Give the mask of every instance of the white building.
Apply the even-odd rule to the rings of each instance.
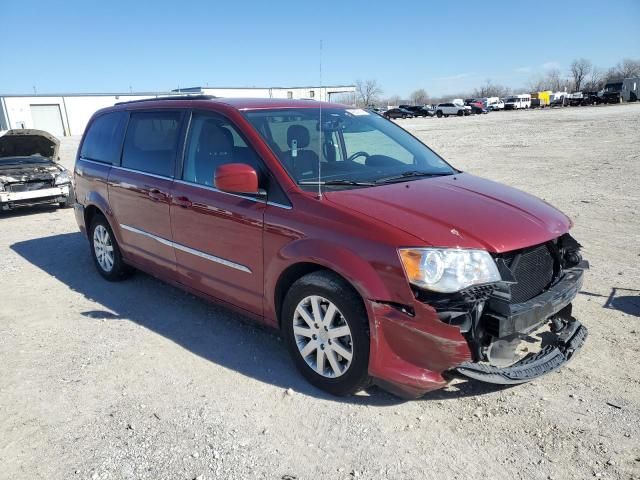
[[[0,94],[0,132],[17,128],[32,128],[44,130],[58,137],[82,134],[88,121],[95,111],[119,102],[173,95],[201,94],[232,98],[244,97],[249,98],[275,98],[308,99],[330,101],[340,94],[355,92],[355,86],[332,86],[312,87],[231,88],[195,87],[166,92],[112,93],[96,94],[6,95]]]

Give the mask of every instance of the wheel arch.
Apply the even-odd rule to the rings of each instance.
[[[362,294],[353,284],[349,279],[335,270],[325,265],[308,261],[301,261],[290,265],[279,275],[274,291],[274,303],[277,325],[281,328],[281,316],[282,308],[287,293],[293,284],[298,280],[308,274],[321,271],[329,272],[335,275],[351,287],[355,294],[357,294],[363,305],[366,311],[365,299]]]
[[[394,286],[391,291],[387,284],[390,279],[383,280],[383,276],[372,263],[352,249],[324,239],[305,238],[289,243],[281,249],[275,257],[276,261],[271,262],[266,266],[265,275],[265,292],[270,292],[265,307],[265,314],[277,327],[280,323],[281,309],[287,290],[297,279],[308,273],[319,270],[327,270],[334,273],[351,286],[367,306],[370,300],[391,300],[400,301],[397,297],[404,297],[403,293],[410,296],[412,292],[407,288],[406,292],[402,291]],[[384,257],[389,253],[383,250],[372,254],[378,263],[390,265],[393,259]]]

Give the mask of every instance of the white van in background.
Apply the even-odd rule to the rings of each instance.
[[[521,95],[516,95],[508,97],[504,102],[504,106],[505,110],[514,109],[529,109],[531,106],[531,96],[528,94],[519,94]]]

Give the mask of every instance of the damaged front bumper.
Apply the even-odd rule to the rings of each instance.
[[[556,332],[557,336],[554,342],[545,346],[537,353],[528,355],[517,362],[507,367],[499,367],[484,363],[465,362],[455,370],[459,373],[470,378],[488,383],[503,384],[515,384],[524,383],[556,370],[566,364],[583,345],[588,335],[587,329],[578,320],[570,319],[561,331]]]
[[[20,192],[0,192],[0,210],[9,210],[21,206],[28,206],[51,203],[62,203],[66,201],[70,193],[69,185],[62,185],[54,187]]]
[[[371,302],[368,306],[373,323],[370,374],[381,387],[406,398],[415,398],[446,385],[451,376],[461,375],[484,382],[500,384],[512,384],[523,383],[559,369],[570,360],[583,345],[588,335],[587,329],[571,315],[572,302],[582,287],[587,262],[580,258],[576,249],[570,261],[564,261],[551,284],[536,296],[520,303],[512,303],[509,282],[475,287],[450,295],[417,292],[413,308],[401,308],[397,305],[381,302]]]

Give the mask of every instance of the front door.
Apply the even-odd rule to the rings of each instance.
[[[180,134],[183,112],[179,111],[156,110],[147,112],[131,112],[122,153],[121,165],[112,167],[109,179],[109,202],[121,236],[121,246],[125,258],[129,258],[151,273],[159,276],[173,278],[176,270],[170,219],[170,194],[173,182],[175,160]]]
[[[262,315],[263,281],[263,219],[265,203],[250,197],[221,192],[214,187],[214,175],[216,167],[228,163],[248,163],[260,172],[262,167],[258,157],[231,123],[227,119],[212,112],[202,113],[193,112],[185,149],[181,179],[175,181],[172,192],[171,221],[178,274],[181,282],[195,289],[258,315]]]

